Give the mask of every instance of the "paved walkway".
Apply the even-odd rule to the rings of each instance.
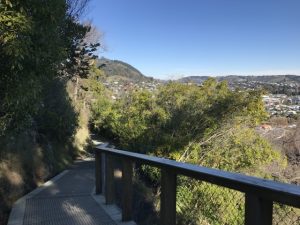
[[[19,200],[16,204],[10,216],[9,225],[93,225],[111,225],[124,224],[114,221],[111,217],[110,213],[113,206],[105,206],[103,197],[96,197],[92,194],[94,189],[94,161],[82,161],[76,163],[70,170],[66,171],[52,180],[46,183],[43,187],[36,190]],[[119,218],[120,217],[119,212],[115,212]],[[125,223],[128,224],[135,224],[133,223]]]

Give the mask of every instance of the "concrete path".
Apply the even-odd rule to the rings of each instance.
[[[82,161],[74,164],[70,170],[64,172],[58,176],[44,184],[41,188],[39,188],[17,201],[11,213],[8,225],[91,225],[101,225],[134,224],[134,222],[120,223],[121,213],[115,206],[105,206],[103,196],[97,196],[93,195],[94,185],[94,161]]]

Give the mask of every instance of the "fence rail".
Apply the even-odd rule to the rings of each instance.
[[[176,225],[176,191],[177,175],[182,175],[213,184],[239,191],[245,194],[245,225],[272,225],[273,207],[274,202],[279,203],[298,208],[300,208],[300,190],[299,186],[277,182],[273,181],[249,176],[236,173],[227,172],[215,169],[208,168],[186,163],[179,162],[172,160],[136,153],[114,149],[103,146],[98,146],[95,148],[96,164],[96,194],[105,194],[106,204],[112,204],[114,201],[114,174],[113,161],[116,156],[122,160],[122,182],[123,186],[122,203],[122,220],[127,221],[132,219],[132,199],[133,189],[132,185],[133,171],[133,164],[137,162],[159,168],[161,171],[161,193],[160,220],[161,225]]]

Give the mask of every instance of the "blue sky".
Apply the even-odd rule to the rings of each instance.
[[[90,19],[104,34],[104,43],[108,50],[99,55],[112,59],[119,59],[132,65],[146,75],[158,78],[175,78],[192,75],[217,75],[238,74],[244,75],[251,74],[255,75],[268,74],[300,74],[300,0],[92,0],[86,19]]]

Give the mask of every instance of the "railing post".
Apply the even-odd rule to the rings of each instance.
[[[114,162],[112,156],[106,154],[106,159],[105,166],[106,164],[105,175],[106,173],[105,179],[106,177],[105,186],[105,194],[106,204],[110,204],[114,203],[115,186],[114,181]]]
[[[101,179],[103,179],[102,174],[102,164],[101,155],[102,155],[100,151],[99,150],[95,150],[95,180],[96,184],[95,182],[96,188],[96,194],[102,194],[102,184],[103,180]]]
[[[161,171],[161,194],[160,215],[160,224],[163,225],[175,225],[176,223],[176,194],[177,176],[175,172],[170,169],[162,168]]]
[[[102,182],[102,186],[101,189],[102,187],[101,191],[102,189],[102,194],[105,195],[106,179],[106,171],[105,173],[106,169],[106,155],[103,151],[103,153],[101,153],[101,170]]]
[[[272,201],[264,199],[255,195],[246,193],[245,214],[245,225],[272,225],[272,219],[273,205]]]
[[[132,220],[132,206],[133,186],[133,163],[131,160],[127,159],[123,159],[122,165],[123,163],[122,180],[122,189],[123,187],[122,196],[122,221],[128,221]]]

